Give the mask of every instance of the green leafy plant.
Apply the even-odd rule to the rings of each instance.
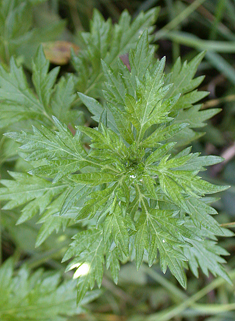
[[[208,93],[196,90],[204,77],[193,78],[204,54],[199,54],[188,64],[177,60],[170,73],[164,74],[165,58],[158,61],[155,57],[155,48],[149,45],[147,30],[137,40],[135,35],[135,49],[128,47],[130,70],[117,57],[119,53],[128,50],[125,46],[113,56],[105,50],[105,59],[101,62],[101,56],[95,60],[98,45],[92,46],[85,53],[93,63],[91,75],[87,72],[88,87],[105,88],[102,95],[87,89],[79,93],[79,98],[93,115],[94,120],[99,124],[96,128],[77,126],[75,134],[64,123],[68,121],[63,119],[75,99],[68,84],[70,78],[63,79],[57,84],[58,91],[52,89],[57,75],[57,69],[48,72],[48,64],[40,48],[34,60],[33,81],[38,97],[34,96],[25,81],[23,73],[12,60],[10,73],[2,69],[0,77],[0,98],[7,107],[6,116],[12,118],[17,104],[19,107],[19,117],[31,119],[31,112],[36,114],[33,131],[9,132],[4,135],[20,143],[19,154],[29,165],[30,169],[27,173],[9,172],[13,179],[5,179],[0,182],[5,186],[0,191],[0,201],[8,201],[2,209],[9,210],[18,207],[22,208],[19,224],[39,214],[42,225],[37,241],[38,246],[55,230],[73,225],[78,226],[79,230],[64,257],[63,262],[72,258],[67,270],[77,268],[75,275],[78,279],[78,303],[82,300],[89,288],[101,285],[105,266],[110,270],[113,280],[117,284],[120,265],[134,260],[138,269],[144,261],[150,266],[158,262],[164,274],[168,268],[182,286],[187,287],[185,270],[189,268],[197,277],[199,266],[208,277],[209,271],[231,282],[223,264],[225,260],[220,256],[229,254],[217,244],[217,236],[231,236],[230,232],[220,226],[212,216],[218,212],[210,205],[216,198],[205,196],[225,190],[229,186],[216,186],[202,179],[198,174],[208,166],[219,163],[222,159],[216,156],[201,156],[185,146],[202,134],[194,130],[204,126],[204,121],[217,113],[218,109],[201,111],[198,102]],[[106,43],[111,39],[107,35],[110,24],[104,22],[103,39]],[[93,42],[92,33],[85,36],[89,41]],[[94,22],[102,18],[95,13]],[[98,82],[104,75],[106,83]]]
[[[18,270],[16,275],[14,275],[14,263],[12,259],[8,259],[0,268],[0,296],[1,300],[0,305],[0,317],[2,321],[41,320],[62,321],[67,319],[67,317],[86,312],[86,310],[83,306],[96,298],[99,294],[99,290],[89,292],[79,306],[76,306],[76,282],[73,280],[61,282],[61,273],[44,272],[41,268],[32,274],[25,265]]]
[[[72,119],[81,118],[81,114],[78,110],[70,111],[71,105],[75,98],[74,91],[74,83],[72,75],[67,75],[67,77],[61,77],[59,81],[55,86],[55,84],[59,71],[59,67],[54,68],[53,70],[49,72],[49,63],[46,59],[41,46],[32,64],[33,69],[32,74],[32,80],[36,93],[34,91],[29,85],[22,68],[17,65],[14,58],[11,59],[10,64],[10,69],[8,72],[0,65],[0,96],[3,102],[0,108],[3,116],[1,117],[0,126],[5,127],[22,120],[39,121],[43,122],[47,126],[51,127],[53,122],[52,115],[55,115],[60,120],[68,123],[72,122]]]
[[[14,0],[10,1],[6,0],[1,0],[0,3],[0,61],[3,63],[8,64],[12,55],[16,55],[23,58],[23,60],[27,66],[31,64],[26,60],[35,53],[39,43],[42,42],[54,40],[63,30],[65,26],[65,21],[55,21],[48,25],[42,28],[33,27],[33,7],[41,3],[45,2],[45,0]]]
[[[79,55],[72,55],[72,62],[74,67],[77,72],[76,85],[77,90],[96,98],[103,98],[103,93],[104,75],[102,65],[102,60],[106,61],[106,64],[116,69],[118,60],[119,57],[128,53],[130,49],[134,48],[139,37],[146,28],[149,34],[150,40],[154,37],[150,35],[154,29],[154,23],[155,23],[159,13],[159,8],[157,7],[146,12],[142,12],[132,21],[130,14],[125,9],[120,17],[118,23],[112,24],[111,19],[105,20],[97,10],[94,10],[93,18],[90,25],[90,32],[81,32],[79,35],[79,43],[82,50]]]

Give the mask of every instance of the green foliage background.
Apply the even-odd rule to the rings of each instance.
[[[0,119],[1,143],[0,157],[2,178],[7,187],[12,188],[20,197],[3,196],[2,200],[10,200],[1,212],[0,320],[153,320],[227,321],[235,319],[234,288],[225,281],[210,274],[208,278],[200,273],[197,280],[191,272],[187,272],[188,286],[187,291],[183,290],[168,271],[164,276],[157,264],[150,268],[145,265],[140,266],[143,256],[143,247],[135,249],[139,252],[138,273],[133,263],[122,264],[118,285],[113,285],[111,276],[117,278],[117,265],[110,266],[111,272],[106,272],[102,281],[102,290],[94,290],[86,295],[80,303],[76,306],[76,282],[72,280],[70,272],[64,274],[65,264],[61,262],[73,235],[82,230],[81,226],[70,226],[70,221],[73,217],[73,211],[63,220],[51,215],[63,206],[64,213],[74,205],[69,201],[79,192],[73,189],[66,194],[66,201],[62,200],[65,189],[59,182],[67,174],[63,162],[52,159],[50,164],[43,163],[43,157],[49,157],[52,152],[58,157],[60,147],[68,146],[64,153],[76,153],[80,155],[75,161],[81,165],[84,150],[73,150],[72,146],[78,146],[80,137],[74,136],[61,123],[77,126],[88,136],[83,136],[83,142],[89,144],[89,135],[97,146],[102,142],[83,126],[92,127],[99,121],[104,99],[112,101],[113,97],[103,92],[105,79],[101,59],[115,70],[120,67],[117,62],[118,58],[135,47],[138,39],[138,28],[142,30],[148,28],[151,42],[158,45],[157,57],[166,56],[166,72],[170,71],[180,54],[182,61],[193,59],[199,52],[206,50],[205,58],[199,67],[198,75],[206,75],[205,80],[201,78],[191,87],[200,85],[198,95],[181,102],[187,104],[204,98],[203,111],[199,112],[199,105],[178,115],[177,122],[184,123],[185,118],[191,120],[190,127],[184,129],[182,146],[193,140],[192,152],[201,152],[200,166],[213,165],[208,171],[202,173],[203,178],[218,185],[231,185],[230,189],[222,193],[219,201],[209,200],[220,214],[215,218],[224,227],[234,227],[235,189],[235,154],[234,150],[235,132],[235,68],[234,64],[235,44],[235,2],[231,0],[162,1],[152,0],[141,1],[81,0],[16,0],[8,1],[0,0],[0,56],[1,60],[0,83],[1,115]],[[57,40],[70,41],[80,47],[81,55],[73,53],[71,62],[59,69],[45,60],[42,49],[38,49],[39,44]],[[234,238],[220,238],[220,246],[230,253],[226,269],[234,285],[235,274]],[[13,171],[30,171],[35,174],[45,173],[54,178],[53,188],[48,186],[47,196],[40,194],[40,188],[45,188],[45,179],[28,180],[27,174],[17,175]],[[2,135],[7,126],[7,132],[30,131],[31,125],[42,121],[46,127],[34,132],[34,143],[30,146],[32,139],[18,134]],[[119,235],[116,230],[120,222],[112,229],[115,240],[125,249],[125,235]],[[187,85],[191,79],[189,73],[198,66],[203,55],[199,55],[185,72],[188,76]],[[94,175],[77,177],[77,182],[87,179],[91,184],[102,178]],[[89,237],[79,233],[73,244],[85,245]],[[127,8],[132,17],[137,17],[138,25],[130,27],[127,13],[121,14]],[[217,274],[227,278],[219,263],[224,262],[216,258],[212,265],[218,264]],[[209,153],[226,158],[222,164],[216,164],[221,158],[202,158]],[[200,258],[199,264],[205,274],[212,269]],[[13,138],[27,147],[20,151],[21,158],[16,157],[18,145]],[[181,272],[170,269],[184,286],[184,277]],[[151,180],[146,176],[145,182],[149,194],[153,193]],[[140,59],[136,67],[136,73],[140,72],[147,62]],[[203,129],[204,135],[200,131],[191,129],[202,127],[204,120],[214,116]],[[51,207],[47,208],[48,202],[56,195],[61,195]],[[45,147],[45,139],[55,144],[48,151]],[[32,200],[21,212],[14,208]],[[111,119],[108,112],[100,118],[104,122]],[[38,224],[34,216],[39,210],[42,215]],[[160,5],[161,11],[155,9],[139,15],[141,11],[145,11]],[[66,162],[68,173],[72,162],[74,167],[74,158]],[[109,264],[116,261],[113,250],[113,257],[109,258]],[[11,174],[17,183],[8,183]],[[102,183],[110,182],[107,173]],[[205,98],[202,91],[209,91],[209,97]],[[71,249],[64,258],[69,258],[73,253]],[[91,211],[93,205],[91,201],[86,207]],[[218,247],[217,254],[227,253]],[[92,15],[95,7],[103,14],[104,18],[97,11]],[[197,276],[198,270],[192,267],[192,272]],[[59,135],[53,135],[56,125]],[[37,143],[38,153],[32,153]],[[182,156],[190,163],[186,152]],[[112,135],[103,129],[103,135]],[[200,206],[197,202],[198,212],[200,216]],[[93,16],[93,25],[88,26]],[[31,61],[38,50],[37,58]],[[91,237],[89,245],[95,243]],[[214,245],[208,243],[208,250]],[[36,97],[31,87],[35,87]],[[88,95],[98,100],[90,100]],[[166,189],[172,198],[173,193]],[[53,172],[57,165],[56,176]],[[119,27],[113,25],[119,21]],[[30,185],[30,195],[28,189],[28,181]],[[95,281],[101,283],[98,276]],[[100,45],[101,50],[95,50]],[[115,44],[120,43],[119,49]]]

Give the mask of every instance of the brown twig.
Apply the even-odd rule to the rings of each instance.
[[[222,227],[234,228],[233,227],[235,228],[235,222],[229,222],[231,223],[225,223],[219,225]]]
[[[202,107],[202,109],[204,109],[211,108],[217,106],[222,103],[229,102],[231,102],[235,101],[235,95],[233,94],[234,95],[229,95],[221,98],[210,100],[209,101],[204,103]]]
[[[224,167],[230,160],[234,158],[235,154],[235,141],[234,143],[222,152],[221,157],[225,158],[223,162],[213,166],[212,168],[212,172],[214,177],[218,175],[218,173],[220,173]]]

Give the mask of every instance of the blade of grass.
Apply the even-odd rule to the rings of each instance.
[[[189,298],[185,293],[185,292],[180,289],[163,276],[152,269],[144,265],[143,267],[142,267],[146,274],[147,274],[158,283],[164,287],[171,295],[176,302],[187,300],[189,300]],[[196,316],[206,314],[216,314],[220,312],[230,311],[235,309],[235,305],[234,303],[230,304],[198,304],[194,303],[190,306],[192,306],[192,311],[187,311],[184,315]],[[232,227],[231,225],[235,226],[235,222],[231,223],[225,224],[220,225],[223,226],[227,226]]]
[[[172,40],[184,45],[194,48],[202,50],[207,50],[219,52],[224,53],[235,53],[235,41],[212,41],[204,40],[200,39],[195,36],[185,32],[181,32],[173,31],[165,35],[168,39]]]
[[[210,39],[216,39],[216,37],[218,26],[223,17],[223,16],[225,9],[226,0],[218,0],[217,3],[215,14],[215,19],[214,19],[212,27],[210,31],[209,38]]]
[[[77,9],[77,7],[76,0],[67,0],[71,16],[72,21],[74,26],[76,30],[83,30],[83,29],[79,16]]]
[[[226,3],[226,12],[229,17],[232,21],[234,24],[235,20],[235,5],[234,1],[232,2],[231,0],[227,0]]]
[[[148,0],[144,1],[139,7],[138,10],[134,13],[133,17],[135,17],[142,11],[146,11],[157,4],[160,1],[158,0]]]
[[[192,296],[187,299],[180,304],[169,308],[164,311],[148,316],[145,320],[148,321],[166,321],[170,320],[176,316],[179,316],[186,309],[191,306],[196,302],[203,297],[209,292],[227,282],[222,278],[218,278],[212,282],[196,293]],[[230,278],[233,280],[235,279],[235,270],[234,270],[229,273]]]
[[[171,295],[176,302],[178,302],[187,299],[188,297],[183,290],[180,289],[166,278],[167,277],[163,276],[159,273],[145,265],[142,266],[142,267],[146,274],[148,275],[154,280],[165,288]]]
[[[220,55],[214,52],[207,52],[205,58],[218,70],[224,75],[235,85],[235,69]]]
[[[235,70],[232,65],[231,65],[220,55],[213,51],[228,52],[235,52],[235,42],[231,42],[229,43],[225,42],[213,41],[207,41],[199,39],[186,33],[178,32],[171,32],[166,35],[166,37],[174,41],[177,41],[182,44],[199,50],[211,50],[206,53],[206,58],[210,63],[212,65],[219,71],[229,79],[232,84],[235,84]]]
[[[232,303],[228,304],[194,304],[193,306],[193,310],[188,312],[187,310],[186,313],[182,314],[185,316],[189,315],[192,316],[208,315],[216,315],[219,313],[231,311],[235,310],[235,303]]]
[[[171,30],[175,28],[183,21],[201,5],[206,0],[196,0],[184,10],[176,17],[167,24],[160,30],[156,33],[154,37],[154,41],[156,41],[161,38],[162,38]]]
[[[206,7],[202,5],[200,6],[199,6],[195,12],[194,16],[195,22],[200,24],[203,27],[211,29],[213,25],[215,19],[213,14],[208,10],[210,8],[204,8]],[[233,32],[229,29],[229,23],[228,26],[223,23],[220,21],[217,26],[217,33],[221,36],[228,40],[235,40],[235,36]],[[187,0],[185,1],[189,2],[192,0]],[[214,7],[212,5],[211,11]],[[207,4],[208,7],[208,1],[206,4]],[[226,14],[223,15],[226,16]]]
[[[167,7],[168,11],[169,19],[171,22],[175,17],[175,7],[173,1],[174,0],[165,0],[166,2]],[[180,55],[180,44],[174,41],[172,43],[172,57],[174,63]],[[180,26],[179,26],[175,28],[178,29],[179,29]]]

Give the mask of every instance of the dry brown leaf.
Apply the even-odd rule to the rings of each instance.
[[[52,63],[59,65],[64,65],[68,63],[70,59],[71,55],[71,47],[76,53],[79,51],[79,47],[76,45],[70,42],[66,41],[56,41],[52,42],[49,42],[43,43],[44,52],[47,59]]]

